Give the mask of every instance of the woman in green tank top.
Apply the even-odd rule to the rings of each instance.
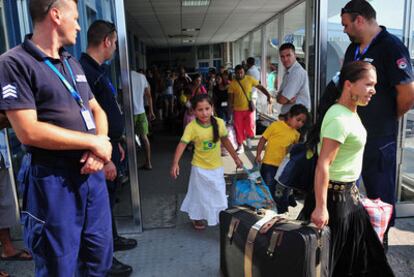
[[[323,118],[320,130],[319,155],[315,173],[314,186],[315,195],[305,202],[303,214],[319,228],[329,226],[331,233],[330,248],[331,246],[330,264],[332,276],[394,276],[392,270],[388,264],[382,245],[370,223],[369,217],[359,200],[359,191],[355,184],[361,173],[363,152],[366,139],[366,131],[357,113],[357,106],[366,106],[375,93],[375,86],[377,82],[376,68],[367,62],[357,61],[347,64],[342,68],[339,81],[339,88],[336,103],[332,103]]]

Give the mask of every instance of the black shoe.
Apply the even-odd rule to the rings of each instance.
[[[113,258],[113,262],[112,266],[109,271],[108,270],[107,276],[118,276],[127,277],[131,274],[133,270],[131,266],[124,264],[119,261],[114,257]]]
[[[128,176],[123,174],[119,174],[117,180],[118,185],[122,186],[123,185],[127,182],[129,181],[129,177]]]
[[[129,250],[135,248],[137,245],[137,241],[134,239],[130,239],[119,236],[115,237],[117,238],[114,238],[114,251],[118,251]]]

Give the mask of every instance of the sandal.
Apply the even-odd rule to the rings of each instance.
[[[7,272],[0,270],[0,277],[10,277],[10,276]]]
[[[33,258],[29,251],[22,249],[23,250],[18,250],[15,255],[9,256],[5,256],[1,255],[0,258],[0,260],[5,261],[29,261],[33,259]]]
[[[201,220],[193,220],[192,222],[194,229],[199,230],[204,230],[206,227],[203,221]]]

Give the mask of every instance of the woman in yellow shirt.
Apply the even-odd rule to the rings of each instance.
[[[284,213],[288,211],[288,199],[290,190],[279,186],[278,187],[274,178],[280,164],[286,155],[290,146],[298,142],[300,137],[300,133],[297,130],[303,126],[309,117],[307,109],[304,105],[296,104],[289,111],[286,120],[275,121],[266,129],[261,138],[257,147],[256,162],[261,165],[260,171],[263,179],[267,186],[268,186],[277,206],[278,213]],[[261,157],[262,150],[266,144],[266,148],[263,160]]]

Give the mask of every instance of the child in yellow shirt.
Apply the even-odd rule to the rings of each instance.
[[[257,147],[256,162],[261,165],[260,171],[264,181],[268,186],[277,206],[278,213],[284,213],[288,211],[288,199],[290,190],[282,188],[276,184],[274,177],[280,164],[288,152],[289,148],[292,144],[298,143],[300,137],[300,133],[297,130],[303,126],[309,117],[308,112],[306,107],[300,104],[292,106],[285,120],[275,121],[266,129],[261,138]],[[261,156],[262,150],[266,144],[266,148],[263,160]]]
[[[222,143],[234,160],[238,167],[242,167],[242,163],[227,136],[227,130],[223,120],[213,116],[213,108],[212,101],[207,94],[200,94],[193,97],[191,102],[196,118],[187,125],[180,142],[177,146],[170,172],[172,178],[177,178],[179,174],[179,161],[188,143],[193,142],[195,148],[192,162],[192,166],[188,190],[184,200],[181,206],[181,210],[188,213],[195,229],[205,229],[204,219],[211,226],[219,223],[219,212],[227,208],[227,198],[225,192],[225,186],[224,171],[222,163],[220,142]]]

